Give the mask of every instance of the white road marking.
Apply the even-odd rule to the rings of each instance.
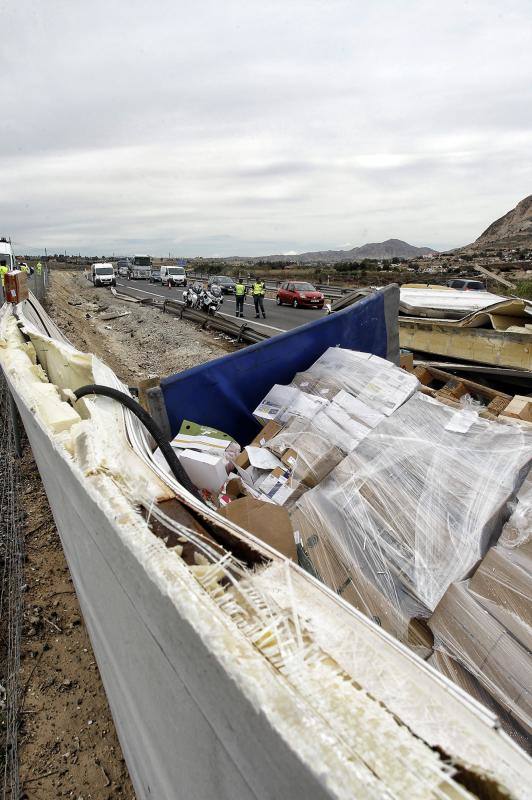
[[[131,286],[130,284],[126,284],[118,283],[117,281],[117,286],[122,286],[125,288],[129,288],[134,291],[147,294],[153,296],[166,298],[169,295],[164,295],[139,289],[139,288]]]
[[[259,322],[255,319],[247,320],[244,318],[237,318],[235,314],[233,315],[218,311],[216,313],[236,321],[243,324],[247,322],[252,326],[258,326],[268,328],[280,332],[286,332],[286,329],[279,328]]]
[[[130,288],[131,290],[157,297],[167,298],[169,295],[164,295],[153,292],[151,292],[134,287],[129,284],[123,284],[117,282],[117,286],[121,286],[125,288]],[[286,332],[286,329],[284,329],[269,325],[253,320],[248,321],[253,327],[255,325],[280,332]],[[246,322],[245,318],[237,318],[236,315],[233,315],[218,311],[217,314],[221,315],[233,320],[238,320],[242,319]]]

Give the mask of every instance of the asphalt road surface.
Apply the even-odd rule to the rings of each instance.
[[[264,302],[266,314],[266,319],[256,320],[253,302],[250,296],[246,296],[244,312],[246,321],[261,330],[270,334],[270,335],[292,329],[326,315],[326,310],[295,308],[288,306],[277,306],[275,299],[265,298]],[[143,295],[150,295],[161,298],[169,298],[182,300],[183,289],[164,287],[159,283],[153,284],[143,280],[129,280],[117,277],[117,288],[134,289]],[[234,295],[224,295],[224,300],[217,314],[232,319],[236,319],[235,311],[236,305]]]

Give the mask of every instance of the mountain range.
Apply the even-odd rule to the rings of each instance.
[[[347,250],[330,250],[307,252],[289,256],[291,261],[299,263],[308,263],[312,262],[331,263],[346,261],[360,261],[364,259],[373,259],[377,260],[397,258],[410,259],[438,252],[428,247],[417,247],[398,239],[390,239],[379,243],[369,243]],[[272,261],[287,260],[286,255],[263,256],[260,261]]]

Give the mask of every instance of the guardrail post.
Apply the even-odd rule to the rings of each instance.
[[[20,458],[22,454],[20,427],[20,423],[17,408],[11,392],[7,388],[9,403],[11,422],[13,434],[14,446],[14,450],[17,458]]]

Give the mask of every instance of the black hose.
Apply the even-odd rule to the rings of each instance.
[[[172,447],[155,421],[144,409],[141,405],[128,395],[114,388],[104,385],[90,384],[79,388],[73,392],[77,400],[87,395],[101,395],[118,401],[136,415],[155,440],[171,471],[178,482],[198,499],[204,502],[197,489],[189,478],[175,454]]]

